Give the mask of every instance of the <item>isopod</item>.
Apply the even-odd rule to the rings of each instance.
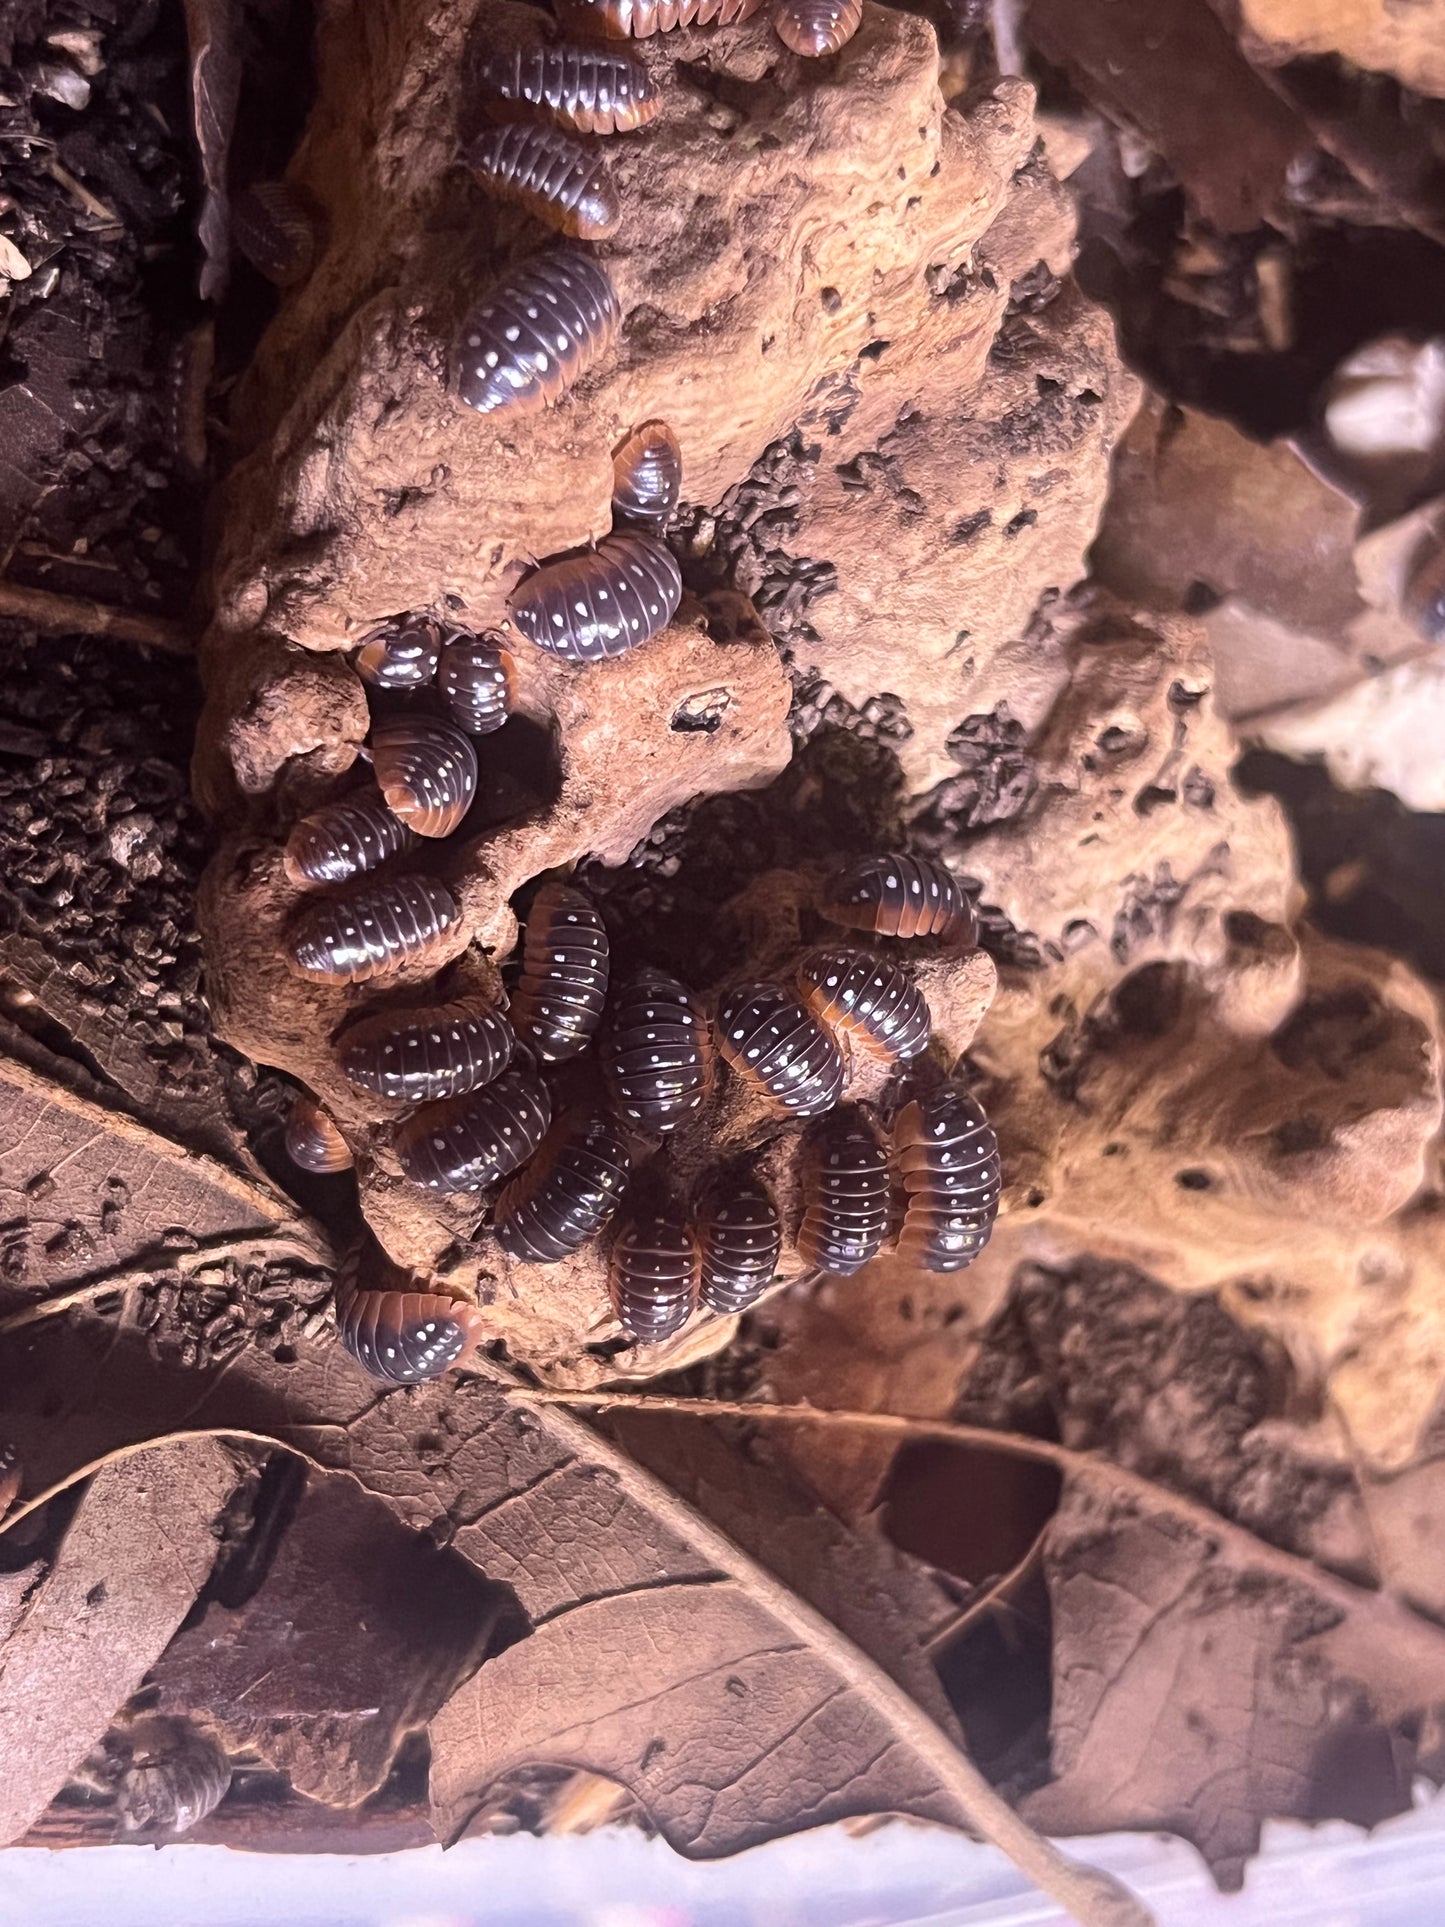
[[[370,786],[306,815],[294,825],[284,849],[285,875],[295,884],[326,884],[342,882],[370,871],[416,844],[415,834],[387,806],[379,791]]]
[[[455,830],[475,797],[478,778],[477,754],[471,739],[452,723],[431,716],[409,715],[375,726],[370,740],[376,780],[387,805],[415,834],[429,838],[445,837]]]
[[[213,1739],[182,1719],[151,1714],[137,1721],[123,1736],[129,1757],[116,1783],[115,1811],[124,1831],[150,1830],[182,1835],[201,1822],[218,1806],[230,1788],[232,1773],[230,1760]]]
[[[721,1316],[740,1313],[753,1303],[771,1282],[777,1270],[781,1247],[781,1222],[777,1206],[768,1190],[756,1179],[716,1180],[710,1187],[697,1217],[696,1230],[700,1255],[700,1290],[703,1303]]]
[[[677,506],[681,491],[682,459],[680,444],[672,429],[660,419],[643,423],[630,433],[614,452],[612,509],[615,518],[662,526],[669,520]]]
[[[851,1110],[831,1116],[805,1157],[804,1191],[805,1207],[798,1238],[799,1253],[809,1265],[836,1275],[851,1276],[878,1254],[888,1230],[891,1188],[888,1155],[863,1114]]]
[[[532,1162],[504,1188],[496,1204],[496,1235],[501,1246],[516,1259],[542,1264],[555,1263],[577,1250],[609,1221],[619,1205],[631,1163],[625,1133],[614,1115],[604,1108],[593,1108],[561,1121],[544,1141]]]
[[[836,1043],[811,1014],[784,989],[767,983],[750,983],[737,987],[722,999],[715,1026],[718,1046],[727,1063],[740,1075],[762,1086],[784,1109],[797,1116],[813,1116],[828,1111],[838,1100],[844,1084],[844,1064]]]
[[[311,271],[324,239],[324,226],[308,197],[283,180],[258,181],[234,198],[231,207],[231,229],[236,249],[268,280],[282,289],[299,284]]]
[[[531,1070],[514,1066],[484,1087],[457,1099],[423,1106],[400,1126],[394,1142],[405,1175],[421,1187],[443,1194],[479,1190],[520,1167],[536,1149],[551,1123],[551,1098],[546,1086]]]
[[[619,227],[621,211],[617,193],[603,158],[561,129],[515,123],[485,130],[467,148],[465,162],[490,193],[516,202],[546,225],[573,238],[594,241],[611,237]]]
[[[474,1348],[482,1335],[482,1321],[474,1306],[442,1294],[403,1288],[411,1282],[397,1267],[387,1264],[381,1274],[388,1282],[382,1289],[365,1282],[368,1275],[361,1267],[362,1247],[358,1244],[346,1255],[337,1278],[337,1325],[345,1349],[374,1377],[393,1383],[415,1383],[439,1377]]]
[[[647,534],[624,533],[605,536],[593,551],[543,564],[515,590],[508,607],[512,623],[524,637],[547,651],[568,661],[591,662],[619,656],[665,629],[680,603],[682,584],[677,562],[662,542]]]
[[[513,995],[511,1017],[515,1029],[546,1063],[571,1058],[586,1048],[602,1020],[607,992],[610,948],[606,930],[594,905],[584,892],[559,880],[544,885],[534,901],[526,926],[521,977]]]
[[[478,301],[463,324],[459,352],[459,399],[483,415],[504,411],[525,415],[555,403],[612,345],[621,322],[621,308],[606,268],[576,249],[562,247],[514,271]]]
[[[515,1035],[507,1016],[478,996],[428,1009],[385,1011],[362,1019],[342,1033],[338,1046],[341,1069],[352,1086],[396,1101],[419,1103],[460,1096],[491,1082],[510,1063]]]
[[[745,20],[757,11],[763,0],[568,0],[563,18],[582,27],[589,25],[611,38],[643,38],[679,27],[715,25],[726,26]]]
[[[679,1210],[670,1201],[654,1212],[630,1217],[616,1233],[609,1269],[609,1293],[613,1309],[625,1332],[639,1343],[656,1343],[670,1336],[685,1324],[696,1302],[698,1286],[698,1249],[695,1237]]]
[[[436,674],[441,644],[437,624],[426,616],[413,616],[378,626],[362,639],[355,662],[357,673],[372,686],[393,690],[411,690],[426,686]]]
[[[508,105],[523,104],[543,110],[556,121],[582,135],[633,131],[652,120],[662,107],[662,95],[642,61],[629,54],[578,46],[556,45],[495,54],[481,66],[479,76],[483,88]]]
[[[460,921],[460,909],[443,883],[425,876],[405,876],[314,906],[293,926],[288,953],[293,970],[314,981],[332,984],[357,983],[388,975],[429,957]]]
[[[700,1106],[709,1082],[709,1056],[706,1022],[685,987],[664,972],[648,967],[633,975],[616,997],[599,1046],[604,1073],[614,1100],[624,1115],[647,1128],[663,1132],[673,1129]]]
[[[806,952],[796,967],[796,980],[806,1006],[836,1038],[844,1039],[876,1057],[905,1061],[925,1050],[931,1037],[931,1015],[925,998],[903,966],[848,947],[820,947]]]
[[[443,645],[437,671],[437,687],[454,722],[471,736],[483,736],[501,728],[511,714],[515,699],[515,666],[509,652],[491,637],[457,633]]]
[[[782,43],[796,54],[806,57],[819,57],[836,52],[857,32],[862,16],[862,0],[779,0],[773,16],[774,29]]]
[[[335,1121],[307,1094],[299,1092],[292,1105],[285,1131],[285,1148],[293,1163],[303,1170],[314,1173],[332,1173],[350,1168],[354,1161],[352,1153]]]
[[[946,1273],[966,1268],[987,1244],[997,1213],[1001,1184],[1001,1169],[996,1136],[975,1096],[953,1085],[907,1102],[893,1124],[893,1147],[907,1197],[899,1248],[914,1257],[925,1272]]]
[[[939,936],[965,947],[977,941],[977,919],[971,903],[952,874],[932,860],[899,854],[867,857],[849,866],[828,885],[823,896],[821,911],[830,921],[888,936],[907,938]]]

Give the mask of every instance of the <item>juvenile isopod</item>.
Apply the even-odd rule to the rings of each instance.
[[[288,951],[290,965],[299,975],[328,984],[358,983],[385,976],[428,958],[460,921],[460,910],[446,886],[427,876],[406,876],[315,905],[293,926]]]
[[[285,1147],[290,1158],[299,1168],[317,1174],[338,1172],[350,1168],[354,1161],[352,1153],[335,1121],[307,1094],[299,1093],[292,1104],[285,1131]]]
[[[323,244],[325,224],[308,197],[283,180],[258,181],[234,198],[231,205],[231,229],[236,249],[264,276],[280,289],[295,286],[309,275]]]
[[[681,447],[672,429],[662,420],[651,420],[635,428],[614,451],[612,508],[615,519],[662,526],[671,518],[680,497],[682,473]]]
[[[444,642],[437,671],[437,687],[453,721],[471,736],[483,736],[501,728],[511,714],[515,699],[515,666],[509,651],[493,638],[459,633]]]
[[[678,566],[670,551],[653,536],[633,532],[605,536],[593,551],[543,564],[519,585],[508,606],[511,620],[520,633],[536,645],[568,661],[593,662],[621,655],[665,629],[680,603],[682,584]]]
[[[372,686],[393,690],[413,690],[427,685],[436,673],[441,644],[437,624],[427,616],[410,616],[399,621],[383,623],[361,641],[355,663],[358,674]]]
[[[519,1168],[535,1151],[551,1123],[551,1098],[546,1086],[531,1070],[514,1066],[484,1087],[459,1098],[421,1107],[399,1127],[395,1140],[398,1157],[406,1176],[423,1188],[444,1194],[479,1190]]]
[[[508,1017],[478,996],[426,1009],[383,1011],[351,1025],[341,1036],[337,1047],[343,1074],[353,1086],[399,1102],[419,1103],[460,1096],[491,1082],[510,1063],[515,1037]]]
[[[556,1263],[581,1247],[611,1219],[621,1200],[631,1162],[625,1133],[616,1117],[599,1106],[562,1120],[543,1142],[533,1160],[503,1190],[496,1204],[496,1233],[499,1243],[514,1259],[543,1264]]]
[[[857,32],[862,16],[862,0],[779,0],[773,16],[774,29],[782,43],[796,54],[806,57],[819,57],[836,52]]]
[[[375,726],[371,738],[374,773],[386,805],[416,834],[428,838],[446,837],[456,829],[475,797],[478,778],[477,754],[470,737],[454,724],[431,716],[409,714]]]
[[[490,193],[516,202],[546,225],[573,238],[596,241],[611,237],[619,227],[621,210],[618,196],[602,156],[559,128],[514,123],[486,130],[467,147],[465,162]]]
[[[524,105],[537,108],[576,133],[601,135],[637,129],[653,119],[662,107],[662,95],[643,62],[631,54],[558,44],[495,54],[481,65],[479,76],[483,88],[507,106]]]
[[[798,1249],[807,1264],[836,1275],[851,1276],[879,1253],[888,1229],[891,1185],[887,1153],[863,1114],[850,1109],[831,1116],[805,1154],[804,1189],[805,1207],[798,1238]]]
[[[336,1290],[338,1330],[345,1348],[370,1375],[391,1383],[415,1383],[437,1378],[474,1348],[483,1333],[482,1319],[473,1306],[439,1293],[407,1288],[413,1281],[387,1261],[366,1265],[363,1246],[357,1245],[347,1254],[338,1273]]]
[[[651,1130],[670,1131],[701,1105],[709,1080],[709,1054],[706,1021],[685,986],[663,972],[649,967],[638,971],[616,995],[599,1047],[608,1087],[622,1114]]]
[[[715,25],[726,26],[745,20],[757,11],[763,0],[567,0],[564,18],[582,29],[589,27],[611,38],[643,38],[679,27]]]
[[[125,1832],[152,1831],[180,1835],[192,1829],[216,1809],[230,1788],[232,1773],[230,1759],[214,1740],[183,1719],[151,1714],[140,1719],[124,1731],[122,1742],[128,1757],[115,1785],[115,1812]]]
[[[796,967],[796,979],[806,1005],[817,1019],[837,1038],[845,1038],[872,1056],[905,1061],[926,1049],[931,1036],[931,1015],[926,1001],[908,971],[901,965],[853,948],[824,946],[806,952]]]
[[[518,1036],[526,1040],[544,1062],[556,1062],[576,1055],[586,1048],[602,1021],[607,993],[610,947],[605,926],[590,898],[574,886],[554,880],[544,885],[533,902],[525,932],[522,975],[512,998],[511,1018]]]
[[[462,327],[459,354],[459,400],[484,415],[506,411],[523,416],[553,404],[609,350],[622,320],[618,299],[606,269],[576,248],[560,248],[516,270],[475,303]]]
[[[748,983],[723,996],[715,1025],[718,1048],[734,1072],[764,1088],[777,1103],[795,1116],[813,1116],[828,1111],[838,1100],[844,1084],[844,1065],[835,1041],[787,990],[768,983]]]
[[[709,1188],[695,1222],[700,1255],[700,1287],[702,1302],[719,1315],[738,1314],[754,1302],[771,1282],[777,1270],[782,1238],[780,1215],[770,1192],[757,1179],[716,1179]]]
[[[899,1249],[915,1258],[923,1271],[946,1273],[966,1268],[987,1244],[997,1212],[1002,1181],[997,1139],[977,1099],[953,1085],[907,1102],[895,1121],[892,1134],[895,1156],[907,1196]]]
[[[377,868],[392,857],[414,847],[417,840],[413,832],[387,806],[379,791],[370,785],[334,803],[319,808],[296,822],[288,838],[283,859],[286,875],[295,884],[322,884],[339,883]]]
[[[625,1332],[639,1343],[656,1343],[672,1335],[685,1324],[696,1303],[698,1284],[698,1249],[694,1235],[680,1211],[669,1201],[656,1211],[629,1217],[617,1232],[611,1255],[608,1281],[612,1307]]]
[[[888,936],[907,938],[938,936],[964,947],[977,941],[977,919],[971,903],[952,874],[935,861],[898,854],[867,857],[844,869],[826,888],[820,908],[830,921]]]

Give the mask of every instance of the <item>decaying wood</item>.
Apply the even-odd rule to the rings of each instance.
[[[113,608],[87,599],[70,597],[14,583],[0,581],[0,614],[50,633],[92,635],[162,651],[174,655],[188,655],[194,652],[195,638],[181,623]]]

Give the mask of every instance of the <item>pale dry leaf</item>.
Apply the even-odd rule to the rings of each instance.
[[[205,192],[198,232],[205,257],[199,290],[205,299],[219,299],[224,293],[229,274],[230,218],[227,170],[240,93],[241,59],[239,44],[241,0],[184,0],[190,52],[193,125],[199,151]]]
[[[237,1481],[236,1466],[222,1447],[209,1439],[161,1445],[152,1453],[103,1468],[92,1483],[50,1571],[31,1593],[0,1655],[0,1842],[13,1842],[34,1822],[164,1649],[210,1574],[216,1548],[214,1522]]]

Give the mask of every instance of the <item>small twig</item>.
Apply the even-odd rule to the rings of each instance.
[[[69,597],[0,580],[0,616],[25,622],[51,633],[74,633],[154,648],[176,656],[194,654],[193,637],[182,624],[158,617],[118,610],[88,599]]]
[[[931,1655],[935,1655],[984,1617],[1006,1602],[1018,1586],[1037,1569],[1041,1562],[1047,1526],[1045,1526],[1019,1561],[994,1581],[984,1592],[968,1602],[947,1622],[923,1641],[923,1649]]]
[[[46,170],[83,208],[105,224],[112,226],[121,226],[120,216],[73,175],[58,161],[52,157],[46,163]]]

